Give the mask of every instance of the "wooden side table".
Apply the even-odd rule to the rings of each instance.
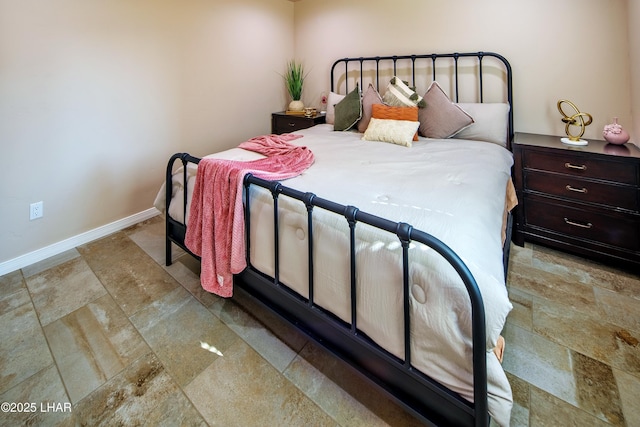
[[[640,151],[633,143],[619,146],[596,140],[589,140],[589,145],[575,147],[562,144],[559,137],[522,133],[517,133],[513,144],[514,160],[514,180],[519,202],[516,212],[516,226],[513,239],[516,244],[523,244],[525,240],[540,243],[603,261],[612,261],[632,265],[638,272],[640,267]]]
[[[272,113],[272,133],[277,134],[288,133],[307,128],[320,124],[325,123],[325,114],[317,114],[313,117],[309,117],[294,115],[289,115],[284,112]]]

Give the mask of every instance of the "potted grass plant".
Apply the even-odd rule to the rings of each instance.
[[[304,110],[304,104],[301,100],[303,85],[305,77],[303,64],[292,60],[287,63],[286,74],[284,75],[285,85],[288,92],[292,100],[289,105],[288,111],[300,112]]]

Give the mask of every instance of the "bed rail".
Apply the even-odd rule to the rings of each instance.
[[[436,53],[415,55],[401,55],[343,58],[335,61],[332,66],[330,75],[331,81],[331,91],[335,91],[337,87],[336,72],[339,77],[344,79],[345,93],[349,92],[349,75],[355,75],[354,80],[359,81],[359,87],[363,90],[365,81],[370,82],[375,85],[376,89],[380,89],[380,65],[392,64],[393,75],[397,74],[399,65],[408,64],[411,85],[416,86],[419,68],[423,67],[423,73],[430,73],[431,81],[435,81],[439,75],[453,73],[453,93],[451,97],[455,102],[459,102],[459,95],[460,59],[465,58],[475,59],[475,64],[479,68],[472,73],[478,78],[478,102],[485,102],[485,93],[483,61],[487,58],[494,58],[501,64],[504,74],[504,85],[506,89],[506,101],[510,106],[508,123],[509,149],[514,136],[513,115],[512,71],[511,66],[507,59],[501,55],[493,52],[480,52],[452,53],[440,54]],[[374,79],[364,78],[370,72],[376,74]],[[438,68],[437,65],[446,62],[448,66]],[[385,66],[383,70],[389,70],[389,66]],[[355,64],[355,68],[349,66]],[[442,74],[438,74],[439,69]]]
[[[248,268],[241,276],[244,282],[240,285],[250,287],[250,293],[258,293],[263,302],[267,301],[276,305],[276,311],[289,311],[288,315],[295,319],[298,327],[321,342],[344,360],[355,362],[355,367],[366,366],[366,374],[375,373],[374,380],[393,395],[406,397],[409,403],[400,402],[413,412],[426,416],[422,411],[425,407],[429,413],[427,419],[433,422],[433,413],[450,412],[453,419],[436,420],[438,425],[465,425],[488,426],[485,313],[481,294],[475,280],[467,267],[454,251],[438,239],[405,223],[398,223],[364,212],[353,206],[345,206],[317,196],[313,193],[303,192],[287,187],[276,181],[268,181],[248,174],[244,179],[245,230],[247,262]],[[456,271],[462,280],[469,295],[472,312],[473,370],[474,404],[468,404],[411,366],[411,326],[409,280],[409,245],[413,241],[427,245],[441,255]],[[396,236],[402,247],[402,277],[404,316],[404,344],[405,358],[401,360],[382,349],[358,329],[356,307],[356,282],[357,278],[355,229],[358,223],[367,224]],[[350,228],[350,252],[351,322],[346,324],[314,303],[313,290],[313,212],[316,207],[344,217]],[[307,209],[308,263],[309,284],[307,299],[286,287],[279,279],[279,265],[280,261],[278,200],[281,194],[304,203]],[[274,277],[267,277],[250,268],[250,226],[251,184],[269,190],[273,199],[274,254]],[[421,401],[420,387],[430,387],[439,397]],[[297,310],[315,313],[314,317],[302,323]],[[350,341],[342,339],[343,335],[351,335]],[[287,302],[282,303],[283,290]],[[443,407],[453,410],[442,411]]]
[[[176,153],[169,159],[166,170],[165,183],[165,229],[166,233],[165,246],[166,265],[169,266],[172,262],[172,253],[171,242],[175,243],[192,256],[199,260],[200,258],[189,250],[184,244],[184,240],[186,233],[187,203],[188,196],[187,192],[188,170],[188,163],[199,164],[201,159],[193,156],[187,153]],[[169,209],[172,197],[173,186],[172,185],[172,179],[175,162],[181,160],[184,191],[183,206],[183,215],[184,223],[173,218],[169,214]]]

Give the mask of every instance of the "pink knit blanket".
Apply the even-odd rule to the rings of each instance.
[[[233,274],[239,273],[246,267],[243,200],[243,178],[248,172],[260,178],[271,180],[281,180],[297,176],[313,164],[314,158],[313,153],[306,147],[293,145],[287,142],[301,137],[301,135],[287,134],[283,135],[266,135],[253,138],[239,145],[240,148],[264,154],[265,158],[251,161],[241,161],[207,158],[203,158],[199,163],[193,192],[188,225],[184,243],[193,253],[201,257],[201,283],[204,289],[223,297],[230,297],[233,293]]]

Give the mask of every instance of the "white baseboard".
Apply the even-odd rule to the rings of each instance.
[[[0,276],[4,275],[32,264],[48,258],[105,236],[161,214],[156,208],[151,208],[146,210],[99,227],[69,238],[4,262],[0,262]]]

